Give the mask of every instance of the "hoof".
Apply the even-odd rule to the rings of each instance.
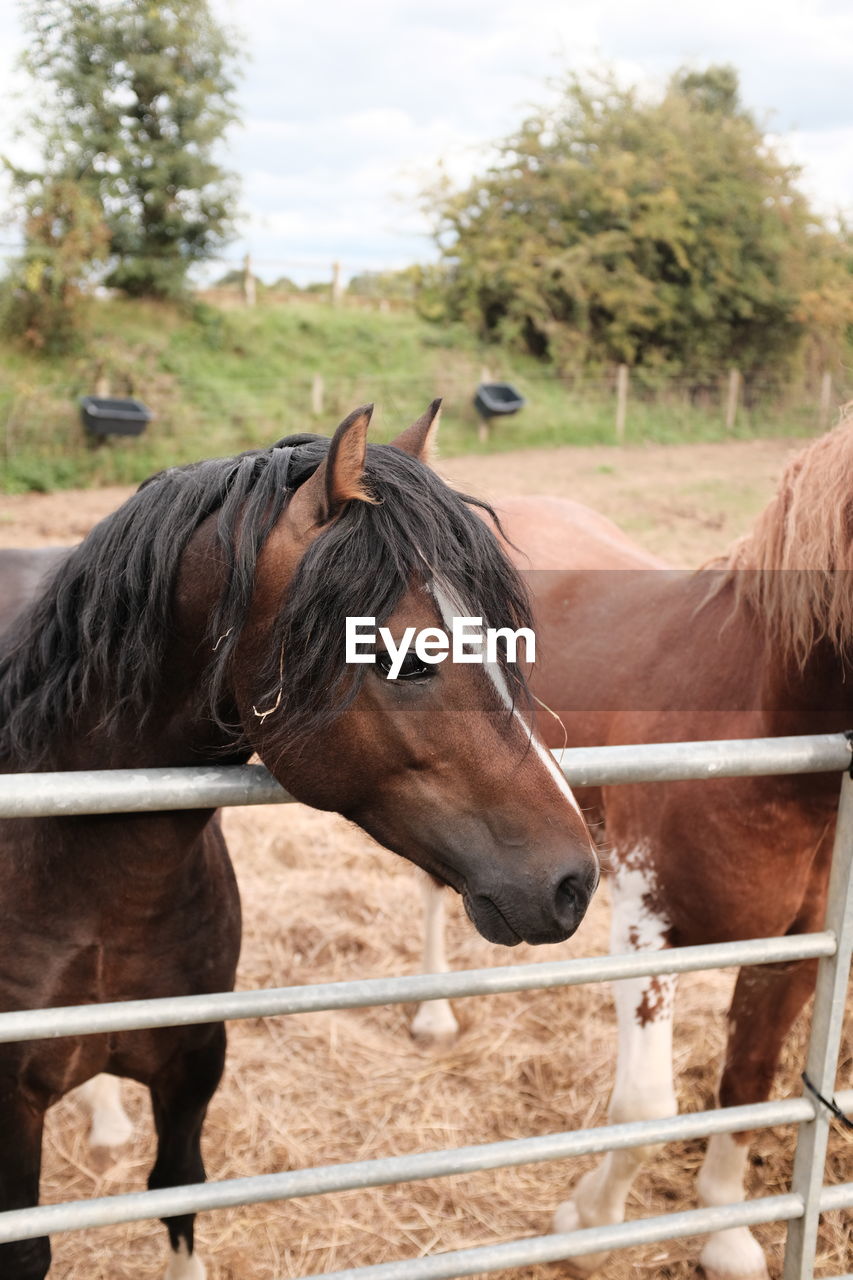
[[[459,1025],[449,1004],[445,1001],[422,1004],[412,1022],[410,1030],[413,1038],[421,1047],[436,1049],[448,1048],[457,1040],[459,1033]]]
[[[765,1264],[758,1270],[754,1269],[747,1272],[743,1271],[720,1270],[716,1268],[707,1266],[700,1262],[697,1273],[706,1280],[769,1280],[769,1273]]]
[[[721,1271],[707,1268],[700,1264],[698,1274],[706,1280],[769,1280],[769,1273],[766,1267],[758,1271],[742,1272]]]
[[[196,1253],[189,1254],[185,1243],[181,1239],[178,1251],[173,1253],[163,1280],[206,1280],[206,1272],[205,1267]]]
[[[564,1259],[562,1263],[564,1274],[574,1280],[587,1280],[606,1260],[609,1254],[605,1252]],[[569,1200],[558,1206],[552,1220],[552,1233],[561,1234],[581,1230],[590,1225],[582,1222],[575,1201]]]
[[[709,1236],[700,1256],[699,1267],[706,1280],[770,1280],[762,1248],[747,1227],[726,1229]]]

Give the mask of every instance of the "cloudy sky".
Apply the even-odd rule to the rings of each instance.
[[[248,58],[239,94],[244,123],[230,138],[228,162],[242,177],[244,215],[239,239],[228,253],[235,259],[250,248],[261,275],[326,278],[331,261],[339,259],[346,273],[400,265],[432,255],[427,225],[417,208],[416,194],[441,163],[459,180],[476,171],[489,155],[488,142],[513,128],[529,105],[545,99],[548,83],[564,69],[610,63],[623,79],[656,90],[677,65],[731,61],[741,72],[743,96],[789,156],[804,166],[803,184],[823,210],[853,207],[853,3],[839,0],[681,0],[525,0],[212,0],[217,14],[243,32]],[[0,84],[7,89],[0,118],[0,147],[7,149],[19,104],[10,95],[16,79],[11,69],[22,44],[16,0],[0,0]]]

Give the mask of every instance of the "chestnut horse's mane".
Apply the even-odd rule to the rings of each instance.
[[[82,719],[100,718],[99,731],[109,738],[145,721],[153,703],[171,635],[174,586],[181,558],[194,532],[211,515],[217,520],[218,544],[211,557],[211,573],[224,581],[199,653],[207,678],[205,705],[200,708],[235,747],[243,744],[239,726],[225,721],[229,713],[225,688],[254,590],[259,554],[292,495],[324,460],[330,440],[302,434],[286,438],[271,448],[170,469],[151,478],[66,557],[42,593],[0,640],[0,757],[21,768],[39,768]],[[277,703],[275,722],[280,750],[292,747],[336,718],[357,693],[365,668],[348,669],[344,661],[345,617],[351,615],[375,616],[381,626],[414,583],[434,574],[490,626],[530,626],[527,590],[487,526],[471,509],[487,505],[450,489],[437,474],[397,448],[368,445],[364,480],[379,500],[375,503],[352,501],[313,542],[296,571],[269,640],[269,651],[255,674],[262,708]],[[281,654],[286,652],[287,677],[282,690]],[[512,687],[525,688],[519,676]]]
[[[736,603],[752,605],[764,622],[768,638],[783,656],[793,659],[802,668],[816,644],[825,639],[842,655],[850,648],[853,635],[853,406],[847,406],[839,425],[796,454],[784,470],[777,493],[757,519],[751,532],[733,544],[725,558],[715,565],[725,570],[721,581],[733,583]]]

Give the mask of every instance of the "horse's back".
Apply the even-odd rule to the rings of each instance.
[[[760,735],[752,721],[745,727],[743,709],[755,707],[756,648],[734,623],[730,592],[715,592],[706,575],[675,568],[640,547],[612,521],[580,503],[562,498],[518,497],[494,503],[516,565],[529,575],[541,648],[533,678],[533,693],[555,715],[541,714],[538,725],[548,746],[583,746],[634,742]],[[733,647],[740,655],[737,663],[731,661]]]
[[[546,496],[505,498],[494,504],[507,540],[510,556],[521,570],[650,569],[667,568],[667,564],[638,545],[613,521],[581,503],[568,499]]]
[[[0,548],[0,635],[9,626],[26,605],[32,601],[50,574],[69,553],[70,548],[52,546],[32,549]]]

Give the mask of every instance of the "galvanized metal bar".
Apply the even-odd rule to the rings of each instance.
[[[842,782],[827,900],[826,925],[837,937],[836,955],[823,958],[819,966],[806,1070],[813,1087],[826,1098],[831,1098],[835,1087],[842,1030],[853,949],[853,779],[847,774]],[[824,1106],[817,1106],[814,1119],[799,1130],[791,1190],[802,1198],[806,1211],[788,1233],[783,1274],[784,1280],[812,1280],[813,1275],[830,1116]]]
[[[797,1222],[803,1208],[802,1201],[795,1195],[762,1198],[713,1209],[696,1210],[583,1230],[569,1234],[530,1238],[503,1244],[463,1250],[421,1258],[306,1276],[302,1280],[455,1280],[459,1277],[485,1273],[511,1267],[559,1261],[588,1254],[687,1237],[736,1226],[753,1226],[772,1221]],[[845,1204],[853,1202],[853,1183],[839,1188],[826,1188],[821,1200],[821,1211],[826,1212],[835,1207],[836,1191],[846,1194]],[[836,1276],[832,1280],[853,1280],[852,1275]],[[708,1215],[719,1212],[719,1218],[713,1221]]]
[[[820,1214],[853,1207],[853,1181],[822,1188],[820,1198]]]
[[[0,1043],[147,1028],[196,1024],[215,1021],[354,1008],[567,986],[645,976],[795,960],[830,955],[836,946],[833,933],[825,932],[674,949],[657,952],[650,951],[435,974],[369,979],[248,991],[228,992],[0,1013]]]
[[[453,1277],[771,1220],[791,1220],[789,1251],[802,1239],[800,1254],[813,1254],[818,1213],[853,1204],[853,1184],[821,1189],[827,1126],[822,1109],[803,1097],[785,1102],[496,1144],[308,1170],[0,1214],[0,1240],[24,1238],[55,1231],[289,1197],[490,1168],[786,1122],[808,1121],[798,1154],[793,1194],[554,1236],[311,1277],[315,1280],[434,1280]],[[589,958],[552,964],[344,983],[0,1015],[0,1041],[206,1021],[530,989],[712,967],[773,962],[816,956],[823,957],[809,1061],[811,1077],[823,1093],[832,1093],[853,928],[853,894],[848,894],[846,909],[837,909],[839,874],[849,887],[853,823],[849,781],[843,787],[826,932],[794,938],[759,940],[645,956]],[[290,799],[262,766],[0,776],[0,817],[122,812],[284,802]],[[851,746],[842,734],[795,738],[578,749],[554,753],[571,783],[585,784],[841,771],[851,764]],[[787,1254],[785,1280],[811,1280],[813,1260],[789,1264]],[[853,1110],[853,1090],[837,1097],[844,1110]],[[20,1215],[36,1215],[29,1230],[21,1231]]]
[[[803,1212],[802,1201],[796,1195],[789,1194],[741,1202],[728,1206],[700,1209],[581,1230],[575,1232],[528,1238],[507,1243],[460,1250],[430,1256],[307,1276],[302,1280],[447,1280],[522,1266],[560,1261],[594,1253],[698,1235],[738,1226],[752,1226],[768,1222],[794,1220]]]
[[[640,781],[645,782],[828,772],[848,769],[853,759],[853,746],[843,734],[834,734],[743,740],[730,740],[565,749],[553,752],[571,785],[613,785]]]
[[[206,766],[177,769],[151,769],[23,774],[0,775],[0,817],[63,816],[291,802],[291,798],[263,766]],[[692,743],[673,743],[569,749],[553,752],[572,785],[830,772],[849,768],[853,754],[844,734]]]
[[[205,766],[201,767],[124,769],[1,775],[0,780],[0,817],[47,817],[210,808],[292,802],[291,798],[263,766]]]
[[[806,1099],[798,1098],[629,1123],[474,1146],[304,1169],[273,1174],[10,1211],[0,1214],[0,1243],[63,1231],[96,1228],[129,1221],[303,1197],[563,1159],[614,1150],[803,1122],[814,1115],[813,1105]],[[825,1211],[853,1203],[853,1183],[826,1189]],[[838,1095],[839,1106],[853,1112],[853,1089]]]
[[[758,1199],[712,1209],[699,1209],[563,1234],[532,1238],[496,1245],[462,1250],[421,1258],[312,1275],[302,1280],[448,1280],[520,1266],[553,1262],[600,1252],[698,1235],[737,1226],[752,1226],[771,1221],[795,1222],[803,1212],[803,1204],[798,1196],[792,1194]]]
[[[556,1160],[613,1150],[793,1123],[811,1119],[815,1109],[806,1099],[798,1098],[705,1112],[683,1114],[658,1120],[634,1122],[479,1145],[297,1170],[251,1177],[0,1212],[0,1243],[46,1234],[104,1226],[129,1221],[303,1197]]]

